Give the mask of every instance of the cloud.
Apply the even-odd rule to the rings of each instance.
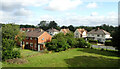
[[[87,3],[89,4],[85,7],[90,8],[97,8],[97,4],[93,2],[94,3]]]
[[[70,10],[75,8],[81,4],[82,4],[82,1],[78,0],[51,0],[48,5],[49,6],[45,7],[45,9],[50,10],[61,11]]]
[[[16,11],[15,11],[14,15],[17,16],[28,16],[32,15],[32,12],[29,10],[24,9],[26,8],[22,8],[20,9]]]
[[[24,8],[29,6],[33,6],[37,7],[42,6],[48,3],[50,1],[48,0],[23,0],[25,1],[19,0],[3,0],[1,1],[2,7],[2,9],[0,10],[7,11],[13,11],[17,9]]]
[[[93,12],[92,11],[91,16],[97,16],[99,14],[97,12]]]

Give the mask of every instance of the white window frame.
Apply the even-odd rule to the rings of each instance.
[[[26,42],[26,46],[27,45],[30,43]]]
[[[33,43],[30,43],[30,47],[33,47]],[[31,46],[31,44],[32,44],[32,45]]]
[[[37,48],[37,44],[35,42],[35,48]]]
[[[29,39],[32,40],[32,37]]]

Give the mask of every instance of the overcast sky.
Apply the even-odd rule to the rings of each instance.
[[[69,26],[67,25],[81,26],[79,25],[90,26],[94,26],[103,24],[107,24],[115,26],[119,25],[118,24],[118,0],[4,0],[0,1],[0,22],[3,23],[7,23],[12,22],[18,24],[24,24],[37,25],[39,22],[43,20],[50,21],[54,20],[55,21],[61,26],[64,25]]]

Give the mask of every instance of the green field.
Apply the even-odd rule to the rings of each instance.
[[[119,65],[119,60],[120,58],[116,56],[119,56],[114,52],[102,51],[93,49],[83,48],[73,48],[75,49],[70,49],[65,51],[53,53],[44,53],[44,54],[37,52],[33,51],[33,52],[30,50],[22,50],[21,52],[24,59],[28,60],[28,62],[24,64],[10,64],[6,62],[3,62],[3,67],[118,67]],[[34,55],[32,54],[37,54],[31,57],[29,57],[30,55]],[[29,53],[29,56],[28,55]]]

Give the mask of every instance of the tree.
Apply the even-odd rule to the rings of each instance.
[[[117,48],[119,53],[120,53],[120,25],[117,30],[113,33],[112,38],[113,36],[112,42],[113,46]]]
[[[13,50],[14,48],[15,45],[16,47],[15,39],[16,35],[18,35],[20,31],[19,26],[20,25],[10,24],[4,24],[2,27],[2,37],[3,35],[2,40],[2,58],[3,60],[10,59],[18,57],[19,59],[20,55],[20,52],[18,51]],[[22,37],[21,36],[21,38],[22,38]]]
[[[49,26],[49,28],[57,28],[57,23],[54,21],[50,21]]]
[[[69,25],[71,26],[68,26],[69,30],[73,32],[75,31],[75,27],[74,29],[73,25]]]
[[[44,29],[42,30],[47,30],[48,29],[48,25],[50,25],[46,22],[48,21],[43,21],[45,20],[41,21],[40,22],[38,25],[38,27]]]

